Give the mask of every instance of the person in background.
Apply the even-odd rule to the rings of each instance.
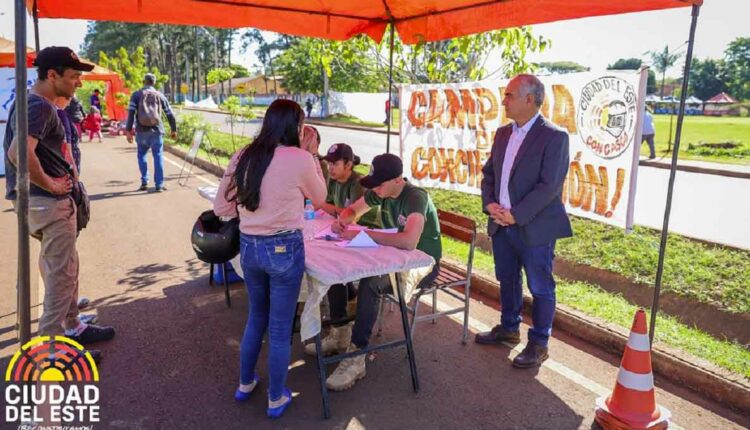
[[[165,133],[162,116],[166,116],[171,129],[171,137],[176,139],[177,133],[176,121],[168,101],[162,93],[155,89],[156,79],[155,74],[147,73],[144,77],[142,88],[132,94],[128,108],[128,116],[125,131],[128,142],[133,143],[133,129],[135,125],[135,140],[137,144],[137,156],[141,182],[140,191],[146,191],[148,187],[148,166],[146,157],[149,150],[153,153],[154,164],[154,172],[155,192],[167,191],[164,182],[163,137]]]
[[[642,135],[642,139],[641,146],[644,141],[648,143],[650,154],[649,159],[656,159],[655,148],[655,128],[652,115],[649,109],[644,109],[644,113]]]
[[[242,267],[248,292],[249,314],[240,347],[240,381],[234,397],[238,401],[246,401],[257,386],[259,379],[256,368],[264,336],[268,332],[268,369],[269,379],[267,415],[271,418],[279,418],[292,401],[291,391],[286,386],[291,349],[289,340],[292,332],[294,316],[305,266],[305,249],[302,231],[304,198],[310,199],[317,207],[325,202],[326,192],[325,181],[319,165],[310,153],[300,148],[304,127],[304,113],[298,104],[290,100],[278,99],[272,103],[266,112],[261,130],[253,142],[233,155],[221,180],[214,204],[214,211],[217,216],[239,217],[241,234],[240,243]]]
[[[311,116],[312,111],[313,107],[313,103],[311,99],[309,98],[308,98],[305,103],[306,105],[307,117],[310,118]]]
[[[55,104],[57,107],[57,114],[63,125],[65,131],[66,143],[75,163],[76,169],[79,175],[81,170],[81,157],[79,144],[80,136],[77,129],[69,116],[67,109],[72,101],[72,98],[62,97],[56,97]]]
[[[75,95],[73,96],[65,110],[76,129],[79,139],[83,136],[82,131],[81,124],[85,117],[86,113],[82,104]]]
[[[96,107],[92,106],[90,109],[88,114],[84,121],[86,130],[89,132],[89,142],[92,141],[94,136],[97,136],[99,144],[102,142],[102,118],[99,111]]]
[[[98,89],[94,89],[94,90],[90,97],[90,106],[92,107],[96,107],[101,113],[102,107],[101,102],[101,98],[100,90]]]

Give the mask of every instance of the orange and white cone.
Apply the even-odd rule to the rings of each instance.
[[[595,420],[604,430],[618,429],[663,429],[667,428],[671,414],[668,410],[656,404],[650,350],[650,344],[647,332],[646,315],[644,310],[640,309],[636,313],[630,335],[624,352],[615,387],[610,396],[597,399]]]

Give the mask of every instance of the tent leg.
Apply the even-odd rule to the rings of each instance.
[[[30,308],[30,262],[29,239],[29,179],[27,146],[28,118],[27,72],[26,63],[26,9],[24,0],[15,0],[15,73],[16,81],[15,116],[17,135],[17,193],[16,208],[18,223],[18,261],[17,284],[17,307],[19,339],[22,346],[30,340],[31,329]]]
[[[392,101],[393,85],[393,60],[394,40],[394,36],[395,22],[391,19],[390,26],[390,32],[389,67],[389,83],[388,104],[389,108],[387,114],[387,143],[386,152],[390,154],[391,125],[392,121],[392,115],[393,109],[391,101]]]
[[[34,33],[35,39],[35,52],[39,52],[40,48],[39,27],[38,11],[37,4],[37,0],[33,0],[33,7],[32,11],[33,15]]]
[[[679,149],[685,109],[685,103],[687,95],[689,76],[695,38],[695,34],[700,7],[697,5],[693,5],[692,10],[692,18],[690,30],[689,41],[685,62],[677,123],[676,127],[674,147],[672,153],[672,157],[665,211],[661,233],[661,238],[653,301],[652,305],[649,332],[649,339],[652,346],[655,330],[656,317],[659,307],[659,299],[663,273],[666,248],[673,193]]]

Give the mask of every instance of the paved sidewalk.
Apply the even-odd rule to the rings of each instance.
[[[332,419],[323,421],[315,361],[304,355],[297,336],[294,341],[289,385],[296,394],[295,401],[281,420],[273,423],[265,417],[266,364],[264,351],[259,366],[261,385],[249,403],[237,404],[231,398],[238,376],[238,349],[248,310],[243,284],[232,286],[233,308],[226,308],[222,289],[207,286],[208,267],[196,259],[188,239],[195,217],[210,205],[197,194],[197,187],[217,183],[217,178],[199,171],[184,189],[175,183],[181,162],[167,153],[167,193],[139,192],[135,148],[122,138],[105,138],[105,144],[83,144],[83,177],[92,196],[92,222],[78,240],[81,257],[81,294],[89,297],[101,322],[114,325],[118,331],[114,340],[100,345],[105,355],[100,365],[101,421],[95,429],[274,429],[366,429],[422,428],[439,429],[592,429],[594,400],[613,388],[620,359],[557,331],[551,342],[551,357],[541,369],[524,371],[511,368],[509,361],[518,352],[503,346],[460,345],[461,323],[447,318],[419,325],[414,341],[422,391],[413,394],[404,354],[396,351],[381,352],[368,366],[367,377],[348,392],[331,394]],[[678,427],[693,429],[738,429],[750,426],[750,418],[703,399],[693,392],[657,379],[657,401],[671,410]],[[15,251],[7,253],[0,276],[0,309],[0,368],[4,370],[15,347]],[[497,301],[477,296],[472,303],[470,326],[473,332],[487,329],[498,322]],[[0,209],[0,240],[14,251],[16,240],[15,216],[6,201]],[[387,313],[382,340],[392,339],[399,335],[400,321],[396,313]],[[3,422],[1,429],[17,427]],[[31,314],[36,319],[38,305]]]

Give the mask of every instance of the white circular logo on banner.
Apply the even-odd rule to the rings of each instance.
[[[634,87],[626,81],[620,78],[610,76],[600,78],[588,83],[582,90],[578,113],[579,135],[585,144],[593,153],[602,158],[611,159],[618,157],[627,150],[635,136],[637,99]]]

